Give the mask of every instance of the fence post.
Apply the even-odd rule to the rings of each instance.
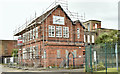
[[[107,47],[106,49],[107,46],[105,41],[105,60],[106,70],[106,74],[107,74]]]
[[[115,47],[116,59],[116,66],[118,72],[118,57],[117,46],[117,41]]]
[[[92,46],[90,44],[90,62],[91,72],[93,72],[92,65],[92,48],[91,50]]]
[[[113,46],[112,45],[114,44],[110,44],[111,48],[111,54],[112,60],[113,58]],[[112,61],[112,69],[113,67],[113,60]]]

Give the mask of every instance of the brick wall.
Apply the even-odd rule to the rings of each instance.
[[[22,59],[22,62],[26,64],[30,64],[33,65],[34,63],[38,63],[40,65],[45,66],[43,65],[49,66],[58,65],[58,67],[63,60],[64,59],[66,59],[66,55],[65,52],[67,49],[69,53],[72,52],[74,51],[72,50],[76,50],[77,54],[77,57],[75,59],[75,65],[79,65],[83,64],[83,49],[85,48],[80,46],[84,46],[80,44],[76,45],[75,42],[82,42],[83,44],[84,36],[83,27],[78,23],[75,25],[74,26],[69,18],[68,20],[68,18],[65,14],[61,9],[62,8],[57,8],[43,23],[39,24],[37,24],[38,28],[38,38],[36,39],[25,42],[23,46],[21,47],[24,48],[28,48],[38,45],[39,52],[38,50],[39,55],[39,59],[33,59],[35,58],[31,59],[27,58],[28,59]],[[62,36],[61,38],[57,37],[56,38],[56,34],[55,33],[55,37],[50,37],[48,36],[49,32],[48,27],[50,25],[54,25],[55,27],[58,26],[62,26]],[[65,24],[63,25],[61,25],[53,24],[53,15],[57,16],[61,16],[64,17]],[[63,38],[63,29],[64,25],[65,27],[69,27],[69,38]],[[77,37],[77,28],[80,28],[80,37],[78,40]],[[57,50],[61,50],[60,51],[61,58],[56,58],[57,54]],[[46,57],[48,58],[43,59],[44,50],[46,50]],[[44,41],[45,39],[44,44],[44,49],[43,46],[43,31],[44,33]],[[70,61],[70,65],[71,65],[73,61],[71,58]],[[70,58],[73,57],[70,53]],[[22,53],[21,51],[18,53]],[[28,55],[29,57],[29,53],[27,53]],[[55,30],[56,32],[56,27]],[[79,48],[80,47],[82,48]]]
[[[12,50],[18,48],[16,47],[17,43],[17,40],[0,40],[3,42],[1,43],[2,49],[2,56],[11,56],[12,54]]]

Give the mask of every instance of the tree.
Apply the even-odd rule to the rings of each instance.
[[[18,49],[13,49],[12,53],[12,57],[17,57],[18,55]]]
[[[96,44],[105,43],[105,42],[108,43],[114,43],[118,41],[118,31],[116,30],[112,30],[109,32],[105,32],[100,34],[95,41]]]

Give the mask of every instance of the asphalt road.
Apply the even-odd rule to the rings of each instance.
[[[13,68],[6,67],[0,64],[0,73],[5,72],[84,72],[84,68],[80,69],[45,69],[43,70],[39,69],[41,70],[36,69],[32,70],[25,70],[21,69]]]

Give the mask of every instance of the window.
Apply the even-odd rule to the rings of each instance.
[[[84,34],[84,42],[86,42],[86,36]]]
[[[36,27],[36,38],[38,38],[38,27]]]
[[[35,58],[35,46],[33,46],[33,58]]]
[[[77,38],[80,38],[80,28],[77,28]]]
[[[35,50],[35,54],[37,57],[39,52],[38,49],[38,45],[37,44]]]
[[[35,39],[35,27],[33,30],[33,39]]]
[[[44,50],[44,58],[46,58],[46,50]]]
[[[24,42],[26,42],[26,37],[27,39],[26,34],[26,33],[24,33]]]
[[[69,38],[69,27],[63,27],[63,37],[65,38]]]
[[[35,57],[38,56],[39,51],[38,50],[38,45],[34,46],[33,47],[33,58],[37,58]],[[31,52],[32,52],[32,48],[31,47]],[[32,57],[32,53],[31,54]]]
[[[32,40],[32,30],[30,30],[30,40]]]
[[[25,41],[25,34],[23,34],[23,44]]]
[[[88,34],[88,43],[90,43],[90,36]]]
[[[90,24],[88,22],[88,31],[90,31]]]
[[[66,58],[68,58],[68,53],[69,53],[67,49],[66,51]]]
[[[77,56],[76,50],[73,50],[74,57],[76,58]]]
[[[60,26],[56,26],[56,37],[62,37],[62,27]]]
[[[26,53],[27,52],[25,48],[23,48],[23,59],[26,59],[27,56]]]
[[[29,30],[27,34],[28,34],[27,38],[28,36],[28,42],[29,40],[29,35],[30,37],[29,33],[30,35]]]
[[[94,43],[94,35],[92,35],[92,43]]]
[[[28,32],[26,32],[26,43],[28,40]]]
[[[97,24],[95,24],[95,29],[97,29]]]
[[[55,37],[55,26],[50,26],[49,24],[49,37]]]
[[[57,50],[57,58],[60,58],[60,50]]]
[[[30,53],[29,55],[30,51],[30,48],[28,48],[30,47],[26,48],[26,59],[30,59]]]
[[[30,47],[30,59],[32,59],[32,47]]]

